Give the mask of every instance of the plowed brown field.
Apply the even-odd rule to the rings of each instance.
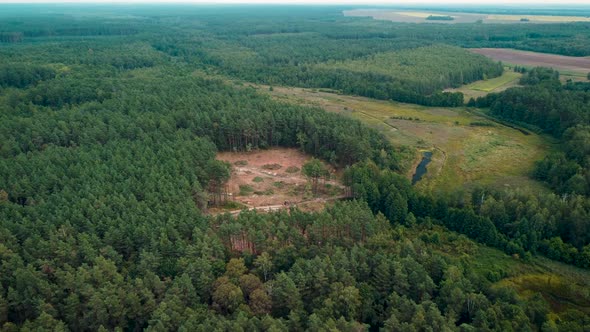
[[[531,66],[551,67],[561,71],[568,71],[580,73],[586,75],[590,70],[590,57],[575,57],[533,52],[524,51],[509,49],[487,48],[476,48],[469,51],[486,56],[498,61],[516,65]]]

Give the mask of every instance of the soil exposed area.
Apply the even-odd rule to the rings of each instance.
[[[329,165],[325,165],[332,177],[322,185],[320,191],[316,196],[312,195],[309,181],[301,171],[303,165],[312,158],[296,149],[274,148],[267,150],[260,150],[249,152],[223,152],[218,154],[217,159],[229,162],[232,166],[231,178],[228,184],[229,198],[244,205],[249,208],[276,210],[297,205],[303,202],[322,202],[343,196],[344,188],[338,181],[338,177],[335,169]]]

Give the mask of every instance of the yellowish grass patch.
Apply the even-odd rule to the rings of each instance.
[[[267,87],[262,87],[260,91],[266,91],[276,98],[293,102],[321,107],[329,111],[356,118],[381,132],[397,146],[403,145],[415,150],[428,150],[434,153],[426,175],[416,186],[422,190],[437,192],[450,192],[464,188],[468,189],[477,184],[484,184],[502,187],[528,187],[537,190],[544,190],[543,186],[529,177],[534,167],[535,161],[542,159],[552,147],[547,138],[535,134],[525,135],[519,131],[491,121],[461,108],[436,108],[393,102],[373,100],[368,98],[340,95],[299,88],[274,87],[271,93]],[[410,154],[404,165],[408,174],[412,173],[411,168],[420,154]],[[476,126],[482,122],[491,123],[492,126]]]

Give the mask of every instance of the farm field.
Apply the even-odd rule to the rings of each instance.
[[[318,195],[312,195],[308,180],[301,172],[303,165],[312,158],[296,149],[282,148],[273,148],[266,150],[260,150],[249,152],[222,152],[217,155],[217,159],[228,162],[232,165],[231,177],[228,183],[228,189],[230,200],[238,203],[244,207],[260,210],[273,210],[285,209],[295,205],[299,206],[303,203],[313,203],[323,205],[329,198],[340,197],[343,193],[343,188],[337,180],[336,170],[328,165],[324,165],[333,174],[333,179],[324,183]]]
[[[469,101],[469,99],[481,97],[493,92],[500,92],[512,87],[517,86],[520,78],[522,74],[509,70],[505,70],[501,76],[486,80],[477,81],[458,88],[444,90],[450,92],[459,92],[463,93],[465,102]]]
[[[386,20],[395,22],[414,23],[444,23],[448,24],[461,23],[471,23],[483,18],[485,15],[470,14],[458,16],[457,13],[429,12],[402,11],[396,10],[367,9],[355,9],[343,11],[343,16],[356,17],[371,17],[376,20]],[[453,17],[453,20],[445,21],[431,21],[425,19],[431,15],[439,16],[440,15],[448,15]]]
[[[545,67],[551,67],[565,74],[581,76],[585,77],[590,71],[590,57],[576,57],[566,56],[509,49],[487,48],[475,48],[470,50],[471,52],[483,55],[506,64],[534,67],[538,66]]]
[[[413,11],[392,10],[376,9],[356,9],[352,10],[343,11],[344,16],[359,17],[371,17],[377,20],[386,20],[395,22],[412,23],[443,23],[447,24],[466,23],[473,23],[485,19],[487,15],[483,14],[459,13],[452,12],[432,11],[425,12]],[[449,16],[453,17],[453,20],[426,20],[430,16]]]
[[[427,167],[428,172],[416,186],[424,190],[438,192],[451,192],[463,188],[467,189],[476,184],[485,184],[500,187],[528,187],[540,190],[545,190],[539,183],[529,178],[535,161],[542,159],[551,148],[550,142],[544,137],[533,134],[526,135],[517,130],[495,123],[471,113],[467,109],[433,108],[393,102],[379,101],[361,97],[338,95],[333,93],[297,88],[274,87],[271,95],[277,99],[315,106],[358,119],[381,132],[395,144],[409,147],[417,153],[409,157],[404,164],[409,178],[413,175],[415,166],[419,161],[419,151],[433,151],[432,162]],[[266,86],[260,90],[270,91]]]
[[[573,22],[590,22],[590,17],[574,16],[545,15],[487,15],[486,21],[511,21],[518,22],[522,20],[522,19],[529,20],[528,22],[539,22],[545,23],[552,22],[556,23]]]
[[[475,13],[435,11],[416,11],[402,10],[380,9],[354,9],[343,11],[344,16],[359,17],[371,17],[377,20],[386,20],[395,22],[412,23],[444,23],[448,24],[465,23],[475,23],[480,21],[483,23],[500,23],[509,24],[520,23],[524,24],[529,23],[554,23],[577,22],[590,22],[590,18],[581,16],[526,15],[479,14]],[[454,20],[433,20],[426,20],[430,16],[451,16]]]

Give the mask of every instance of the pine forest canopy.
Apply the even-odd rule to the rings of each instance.
[[[590,24],[408,24],[342,16],[343,8],[332,6],[53,5],[4,5],[0,5],[0,331],[305,331],[471,331],[584,331],[590,329],[590,127],[590,82],[559,82],[559,74],[549,69],[526,69],[519,87],[469,101],[465,106],[462,94],[443,90],[503,74],[503,65],[467,51],[465,47],[501,47],[578,56],[590,56]],[[405,175],[404,158],[414,153],[359,121],[314,107],[277,100],[251,87],[256,84],[324,89],[338,93],[438,107],[478,107],[492,119],[552,136],[559,151],[539,161],[532,177],[546,184],[541,192],[475,186],[467,191],[441,195],[415,189]],[[272,213],[206,214],[207,196],[218,194],[230,175],[231,165],[214,159],[218,151],[246,151],[273,147],[297,148],[314,157],[302,170],[317,191],[320,178],[329,176],[319,159],[337,168],[352,197],[312,213],[294,209]]]

